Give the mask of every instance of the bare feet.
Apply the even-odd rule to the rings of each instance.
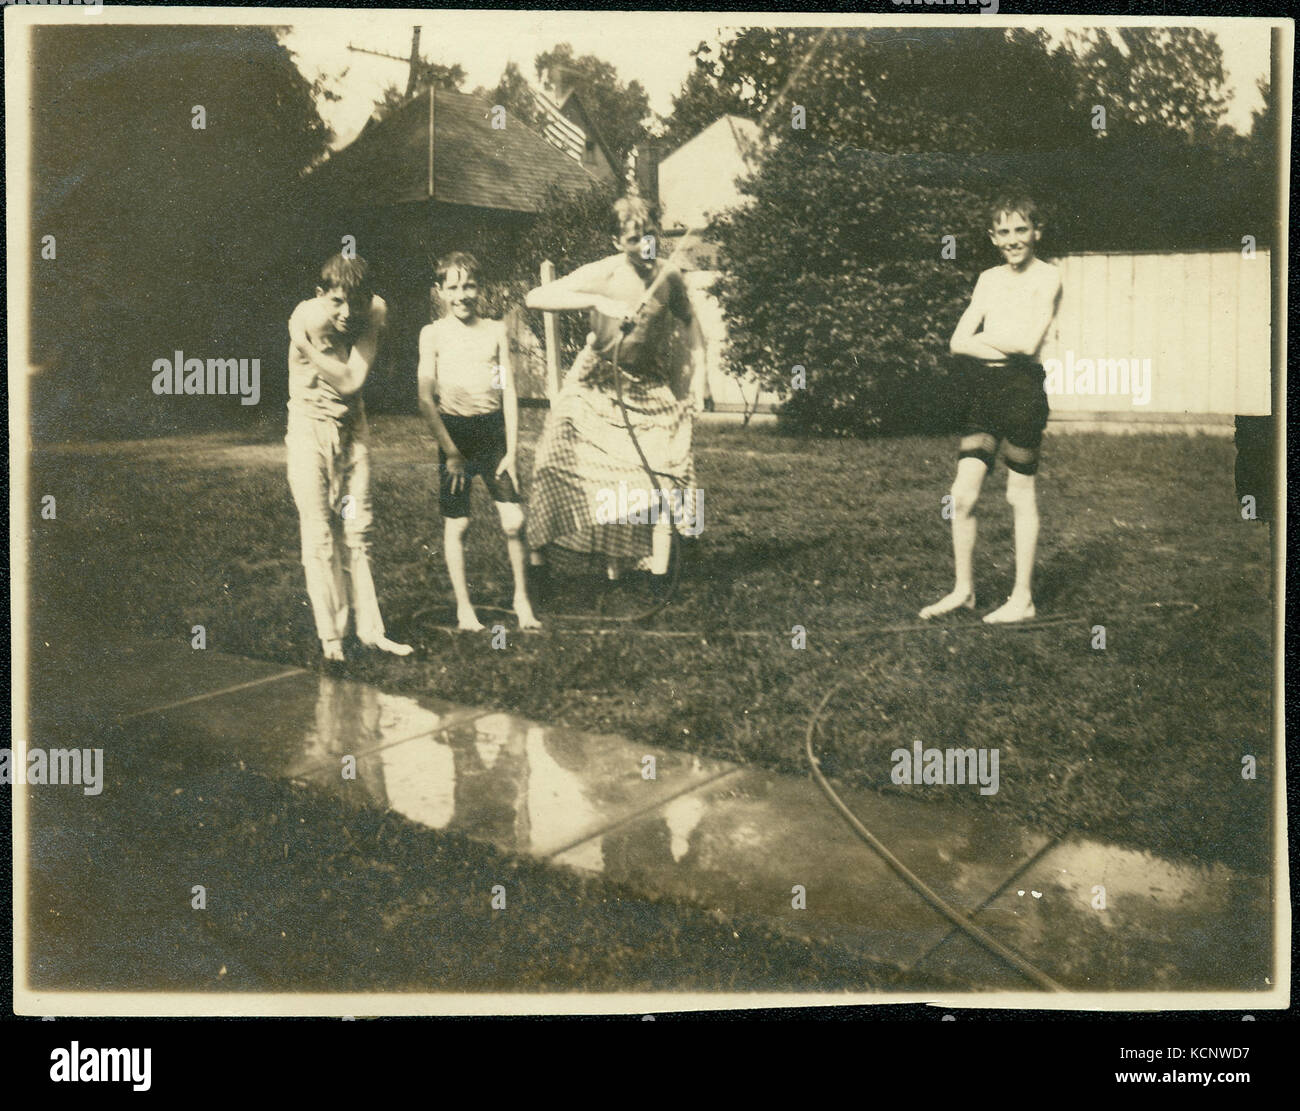
[[[967,591],[955,590],[937,602],[922,609],[919,614],[920,619],[927,620],[949,613],[961,608],[975,609],[975,598],[973,590]]]
[[[476,613],[472,607],[458,608],[457,613],[457,626],[460,631],[481,631],[486,628],[478,619]]]
[[[336,639],[322,642],[323,657],[326,661],[335,662],[343,662],[345,658],[342,641]]]
[[[398,656],[407,656],[413,652],[412,646],[395,642],[382,636],[373,641],[362,641],[363,645],[367,648]]]
[[[984,616],[983,621],[990,624],[1015,623],[1034,619],[1037,611],[1031,598],[1018,598],[1013,595],[1000,607]]]
[[[513,607],[519,622],[519,628],[524,629],[539,629],[543,626],[534,613],[528,601],[516,599]]]

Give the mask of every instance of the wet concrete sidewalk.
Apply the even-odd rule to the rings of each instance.
[[[549,727],[505,713],[394,694],[334,676],[203,651],[178,642],[128,644],[59,661],[58,683],[35,692],[33,745],[80,722],[119,721],[133,734],[162,737],[194,767],[234,759],[261,773],[305,782],[360,806],[383,808],[427,828],[451,831],[585,874],[602,876],[646,897],[673,895],[724,915],[747,911],[794,938],[818,938],[915,974],[944,971],[979,989],[1022,990],[1031,986],[1020,974],[951,925],[848,829],[812,781],[639,744],[624,738]],[[1269,883],[1222,866],[1192,867],[1079,838],[1054,840],[991,812],[836,786],[845,802],[913,872],[990,934],[1070,990],[1252,990],[1269,986]]]

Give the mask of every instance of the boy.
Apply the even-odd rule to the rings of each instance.
[[[447,315],[422,329],[419,339],[418,392],[420,409],[439,445],[439,505],[444,521],[444,552],[457,606],[457,626],[464,631],[483,630],[470,600],[465,573],[464,538],[469,522],[470,482],[478,473],[493,499],[505,534],[514,583],[514,609],[522,630],[541,627],[529,603],[525,579],[525,556],[522,538],[523,513],[519,503],[517,469],[518,402],[504,323],[481,318],[477,312],[479,263],[472,255],[456,251],[438,262],[436,285]]]
[[[974,510],[984,478],[994,464],[1000,440],[1004,442],[1008,471],[1006,497],[1013,510],[1015,546],[1015,585],[1005,604],[983,617],[986,623],[1014,623],[1035,617],[1031,583],[1039,525],[1035,487],[1041,440],[1048,414],[1043,366],[1036,360],[1059,303],[1062,282],[1056,268],[1034,257],[1042,226],[1033,201],[1013,197],[993,205],[989,237],[1006,262],[981,273],[968,306],[959,321],[949,344],[952,355],[961,357],[967,404],[956,478],[951,490],[955,583],[953,592],[919,612],[924,620],[975,604],[972,567],[976,533]]]
[[[705,369],[705,342],[680,270],[656,256],[660,233],[658,207],[635,195],[614,201],[611,223],[613,254],[526,294],[527,307],[545,311],[588,311],[591,331],[551,407],[535,458],[529,525],[531,558],[539,584],[547,583],[543,551],[548,544],[605,555],[609,579],[617,578],[623,562],[642,561],[649,567],[652,591],[662,597],[669,583],[673,520],[663,511],[652,526],[602,521],[597,510],[612,491],[644,491],[651,505],[660,502],[660,487],[683,491],[681,517],[699,521],[692,448],[691,380]],[[656,476],[652,481],[628,432],[618,400],[619,384],[638,442]],[[686,364],[674,356],[673,334],[683,328],[691,360]],[[614,377],[612,358],[619,353],[619,380]]]
[[[369,487],[368,429],[360,391],[373,364],[386,320],[386,304],[373,292],[366,262],[335,255],[323,265],[315,298],[300,303],[290,317],[288,428],[286,438],[289,485],[300,516],[302,559],[317,631],[326,661],[343,661],[343,641],[351,608],[357,638],[367,647],[405,657],[413,649],[386,638],[369,565],[371,510]],[[341,526],[342,545],[335,535],[336,515]]]

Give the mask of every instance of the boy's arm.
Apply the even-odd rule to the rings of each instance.
[[[987,312],[984,302],[987,286],[982,273],[973,291],[970,303],[962,315],[950,340],[950,352],[954,355],[966,356],[980,359],[997,361],[1005,358],[1005,353],[984,341],[982,334],[977,336],[977,331],[982,324]]]
[[[309,300],[299,304],[291,315],[288,325],[292,350],[296,350],[311,365],[313,370],[333,385],[333,377],[341,378],[347,375],[347,364],[324,353],[313,345],[308,334],[308,320],[313,310],[314,302]]]
[[[611,298],[581,288],[598,275],[603,263],[591,263],[562,278],[531,290],[525,295],[525,304],[528,308],[546,311],[580,311],[594,309],[608,316],[623,318],[629,315],[631,311],[629,307]]]
[[[441,418],[436,401],[437,377],[437,360],[436,337],[434,327],[431,323],[423,328],[419,336],[418,390],[419,409],[429,428],[449,462],[461,459],[460,453],[451,439]]]
[[[348,396],[358,391],[363,386],[378,349],[379,335],[386,321],[386,305],[376,296],[365,331],[354,345],[346,363],[322,352],[311,343],[302,317],[296,310],[289,322],[291,343],[311,364],[314,370],[342,396]]]
[[[1037,352],[1056,313],[1062,289],[1059,271],[1051,266],[1051,272],[1035,287],[1030,296],[1030,309],[1023,328],[1016,333],[1008,332],[982,333],[980,338],[987,344],[1008,355],[1032,355]]]
[[[506,435],[506,453],[497,468],[496,474],[509,473],[512,481],[518,488],[517,465],[518,401],[517,391],[510,354],[508,335],[504,321],[500,323],[498,361],[502,374],[502,406]]]

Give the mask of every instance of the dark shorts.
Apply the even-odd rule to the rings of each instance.
[[[1006,365],[991,365],[976,359],[961,357],[956,372],[966,398],[966,407],[961,429],[960,458],[979,458],[991,469],[996,458],[999,442],[1005,442],[1005,460],[1009,469],[1028,475],[1036,474],[1040,458],[1042,435],[1047,423],[1049,408],[1045,387],[1045,373],[1042,365],[1026,357],[1010,357]]]
[[[520,497],[508,473],[496,477],[496,469],[506,454],[507,444],[503,411],[470,416],[442,415],[442,420],[451,439],[466,461],[466,481],[458,493],[451,491],[451,476],[447,469],[445,455],[439,446],[439,508],[444,518],[464,518],[469,516],[470,497],[469,488],[474,475],[481,477],[493,501],[500,503],[519,503]]]

